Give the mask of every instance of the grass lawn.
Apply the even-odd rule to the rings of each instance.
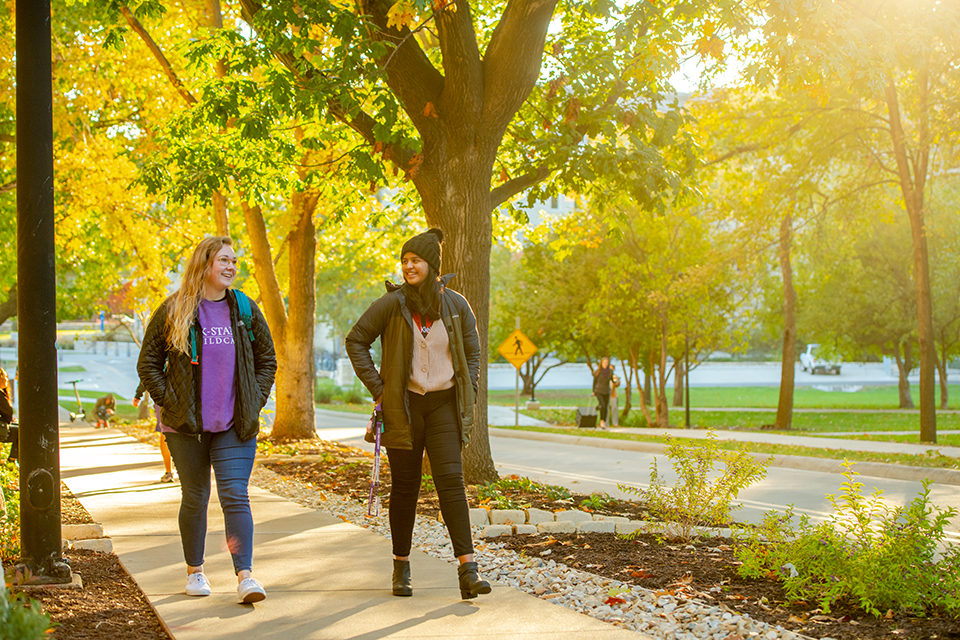
[[[717,445],[722,448],[736,449],[742,446],[747,450],[755,453],[777,455],[790,455],[865,462],[879,462],[921,467],[960,469],[960,459],[941,455],[919,455],[842,451],[807,447],[753,443],[741,443],[730,441],[718,440]],[[613,433],[601,431],[563,428],[519,427],[518,430],[534,431],[539,432],[645,442],[666,443],[666,437],[651,435]],[[501,428],[516,429],[513,427],[499,427]]]
[[[67,372],[82,372],[87,370],[83,366],[79,365],[74,365],[68,366],[58,368],[58,371],[62,373]]]
[[[793,430],[787,432],[771,431],[775,433],[786,433],[796,435],[814,435],[825,432],[919,431],[919,413],[841,413],[826,411],[793,414]],[[759,430],[765,425],[772,424],[775,418],[775,411],[752,411],[748,412],[722,411],[701,411],[691,410],[691,426],[696,429]],[[535,411],[520,410],[522,414],[554,424],[574,426],[575,422],[575,411],[570,409],[546,409]],[[937,427],[941,430],[960,429],[960,414],[938,414]],[[620,426],[642,428],[648,427],[639,409],[633,408],[626,422],[621,421]],[[679,408],[670,408],[670,423],[681,428],[684,423],[684,411]]]
[[[120,420],[133,421],[139,420],[139,410],[128,403],[124,404],[117,402],[116,411],[112,418]],[[86,414],[86,421],[92,424],[96,422],[95,403],[85,402],[83,404]],[[75,403],[72,404],[61,401],[60,406],[69,411],[73,412],[77,410]]]
[[[858,392],[823,391],[803,386],[795,388],[794,407],[802,408],[897,409],[899,402],[898,391],[896,385],[864,387]],[[691,387],[690,392],[692,407],[709,408],[714,407],[777,408],[779,387],[766,387]],[[591,391],[587,389],[551,389],[537,391],[537,398],[543,406],[585,406],[591,401]],[[514,406],[515,391],[496,390],[487,392],[490,404]],[[960,385],[948,385],[948,397],[952,400],[951,408],[960,407]],[[914,404],[919,405],[918,391],[915,384],[912,389]],[[835,379],[825,377],[823,385],[836,385]],[[621,407],[625,399],[622,388],[619,392]],[[940,394],[938,386],[936,395],[938,407]],[[668,399],[672,400],[672,389],[668,389]],[[528,398],[521,395],[521,407]],[[638,396],[634,392],[633,400]]]
[[[920,443],[919,434],[899,435],[891,435],[880,433],[867,434],[850,436],[842,436],[846,439],[867,441],[890,442],[913,443]],[[960,447],[960,434],[937,434],[937,445],[945,446]],[[938,416],[938,430],[945,428],[940,423],[940,416]],[[819,435],[817,434],[808,434],[811,435]]]
[[[343,403],[331,404],[316,403],[315,406],[317,409],[321,409],[358,414],[364,414],[368,415],[372,413],[373,408],[371,403],[361,404],[351,404]]]
[[[852,432],[866,435],[844,436],[844,438],[912,443],[919,442],[919,413],[839,413],[828,411],[794,413],[792,431],[763,430],[764,432],[790,435],[825,436],[832,432]],[[765,425],[772,424],[775,418],[775,411],[754,411],[746,412],[724,411],[691,411],[692,428],[702,429],[758,431]],[[544,408],[536,411],[520,410],[524,415],[556,425],[561,428],[575,425],[575,409]],[[359,414],[368,414],[372,410],[368,404],[318,404],[316,408]],[[937,415],[937,427],[939,431],[960,430],[960,414],[942,414]],[[624,427],[646,428],[646,424],[640,411],[634,407]],[[938,435],[938,444],[945,446],[960,446],[960,435]],[[681,408],[671,408],[671,423],[676,427],[683,427],[684,413]],[[882,433],[891,431],[915,431],[908,435],[892,435]],[[594,431],[582,432],[587,435],[596,435]],[[815,455],[822,457],[817,453],[799,454],[795,455]],[[604,433],[601,437],[614,437]],[[810,448],[814,453],[821,450]]]
[[[78,395],[82,398],[92,398],[97,399],[111,392],[118,403],[129,399],[127,399],[115,392],[77,389]],[[67,388],[58,388],[58,395],[63,396],[74,396],[74,389],[71,387]]]

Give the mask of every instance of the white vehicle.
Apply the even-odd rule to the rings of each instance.
[[[808,344],[805,352],[800,355],[801,370],[808,371],[812,374],[824,374],[831,373],[836,375],[840,375],[840,364],[835,360],[825,360],[817,356],[819,344]]]

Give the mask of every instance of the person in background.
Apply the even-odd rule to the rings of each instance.
[[[113,394],[108,394],[97,399],[95,406],[95,414],[97,417],[97,422],[95,428],[106,428],[111,417],[115,414],[116,406],[116,402]]]
[[[202,239],[185,265],[179,289],[161,303],[152,316],[145,333],[137,366],[138,375],[155,403],[161,405],[162,428],[179,476],[182,496],[178,521],[187,573],[185,593],[190,596],[210,596],[212,586],[203,571],[212,470],[224,518],[226,538],[237,580],[238,603],[250,605],[267,597],[263,585],[252,576],[253,538],[254,528],[248,490],[256,452],[260,413],[269,396],[278,365],[270,332],[261,310],[241,293],[230,288],[237,273],[237,260],[230,237],[216,236]],[[248,302],[251,315],[246,323],[241,320],[241,302]]]
[[[10,424],[14,418],[14,410],[12,405],[9,387],[9,378],[6,370],[0,367],[0,421]]]
[[[601,358],[600,364],[594,372],[593,395],[597,398],[599,406],[599,428],[606,428],[606,423],[611,391],[611,382],[616,370],[610,364],[609,357],[605,356]]]
[[[461,597],[467,600],[492,591],[488,582],[480,578],[474,552],[468,506],[463,479],[461,450],[473,426],[480,368],[480,346],[475,316],[465,297],[445,286],[454,274],[441,277],[441,229],[431,229],[406,241],[400,253],[404,284],[400,287],[387,282],[387,292],[366,310],[345,339],[346,349],[356,373],[381,408],[384,422],[382,441],[387,450],[391,474],[389,514],[394,560],[391,592],[396,596],[411,596],[410,554],[425,450],[429,458],[443,516],[459,564],[458,574]],[[370,354],[370,346],[379,337],[383,349],[381,366],[378,372]]]
[[[14,411],[11,400],[10,389],[10,381],[7,372],[0,366],[0,435],[0,443],[9,442],[12,444],[8,459],[13,460],[17,459],[19,446],[18,439],[18,427],[10,425],[14,419]]]
[[[158,404],[154,403],[154,411],[156,419],[155,431],[158,435],[161,454],[165,471],[160,480],[161,483],[166,483],[173,482],[174,478],[172,470],[172,461],[170,452],[167,444],[165,435],[162,430],[161,415],[161,408]],[[138,386],[132,403],[135,408],[139,406],[145,390],[142,381]]]

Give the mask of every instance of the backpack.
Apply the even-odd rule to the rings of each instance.
[[[252,327],[252,315],[249,297],[241,291],[235,290],[235,294],[240,320],[241,327],[245,327],[251,343],[255,341],[255,336]],[[191,356],[191,364],[199,365],[195,328],[191,324],[190,331]]]

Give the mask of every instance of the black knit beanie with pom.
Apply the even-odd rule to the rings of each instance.
[[[402,248],[400,256],[402,261],[403,257],[406,253],[411,252],[421,257],[434,271],[436,275],[441,275],[441,244],[445,235],[442,230],[437,228],[431,228],[426,232],[415,236],[406,241]]]

